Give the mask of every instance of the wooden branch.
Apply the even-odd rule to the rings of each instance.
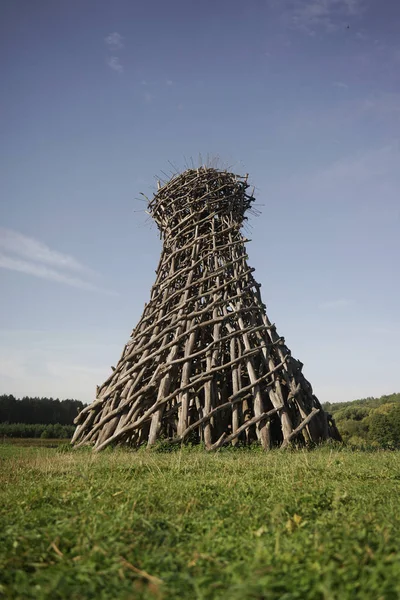
[[[281,446],[282,449],[286,448],[289,444],[308,424],[314,417],[314,416],[320,412],[320,409],[314,408],[313,408],[311,412],[300,424],[297,428],[293,430],[289,436],[284,440]]]
[[[213,449],[216,449],[221,446],[229,443],[235,439],[244,431],[254,425],[263,421],[268,420],[272,416],[277,413],[285,407],[278,407],[271,410],[258,415],[247,421],[237,429],[237,431],[228,436],[224,436],[223,438],[219,440],[219,447],[216,443]]]

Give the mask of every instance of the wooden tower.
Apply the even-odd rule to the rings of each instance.
[[[274,446],[286,447],[292,440],[305,444],[340,437],[333,421],[325,412],[302,373],[302,363],[295,359],[267,316],[257,283],[248,264],[244,238],[240,230],[254,199],[248,192],[247,178],[202,166],[175,176],[156,192],[148,208],[161,233],[163,248],[149,302],[123,351],[121,358],[109,378],[98,388],[96,400],[81,411],[76,420],[77,426],[72,442],[77,446],[91,444],[98,451],[112,444],[151,445],[161,439],[181,442],[204,443],[207,449],[216,449],[225,444],[247,444],[258,440],[266,450]]]

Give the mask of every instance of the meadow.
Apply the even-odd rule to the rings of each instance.
[[[351,599],[396,600],[400,598],[400,451],[357,451],[331,445],[312,450],[262,452],[258,449],[228,449],[212,454],[198,448],[177,449],[169,453],[167,448],[134,452],[119,450],[95,454],[88,450],[72,451],[66,445],[47,447],[2,443],[0,447],[0,597],[18,599],[175,600],[179,599],[274,600],[344,600]]]

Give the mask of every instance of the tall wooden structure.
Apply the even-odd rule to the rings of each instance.
[[[255,198],[248,191],[247,177],[202,166],[176,176],[157,191],[148,208],[161,233],[163,248],[149,302],[130,338],[114,371],[98,390],[96,400],[78,415],[73,443],[77,445],[92,444],[97,451],[111,444],[122,443],[137,447],[143,444],[152,445],[159,439],[169,439],[173,442],[203,442],[208,449],[215,449],[225,444],[249,443],[258,440],[266,450],[277,445],[284,447],[295,439],[301,443],[314,442],[340,437],[333,422],[325,412],[302,373],[302,363],[292,357],[284,341],[268,318],[260,294],[260,288],[248,264],[244,238],[240,230]]]

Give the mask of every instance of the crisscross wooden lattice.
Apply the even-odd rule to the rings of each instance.
[[[174,177],[158,191],[149,203],[149,211],[161,232],[163,248],[150,299],[114,371],[97,392],[97,399],[78,415],[73,443],[77,445],[92,444],[97,451],[111,444],[124,443],[137,447],[143,444],[152,445],[159,439],[168,439],[172,442],[203,442],[208,449],[215,449],[225,444],[250,443],[258,440],[266,450],[277,445],[285,447],[295,438],[302,443],[340,437],[333,421],[323,410],[302,372],[302,364],[294,358],[268,318],[260,294],[260,286],[253,277],[253,269],[248,266],[244,238],[240,231],[246,211],[250,210],[255,197],[248,192],[247,178],[212,168],[203,167],[189,170]]]

